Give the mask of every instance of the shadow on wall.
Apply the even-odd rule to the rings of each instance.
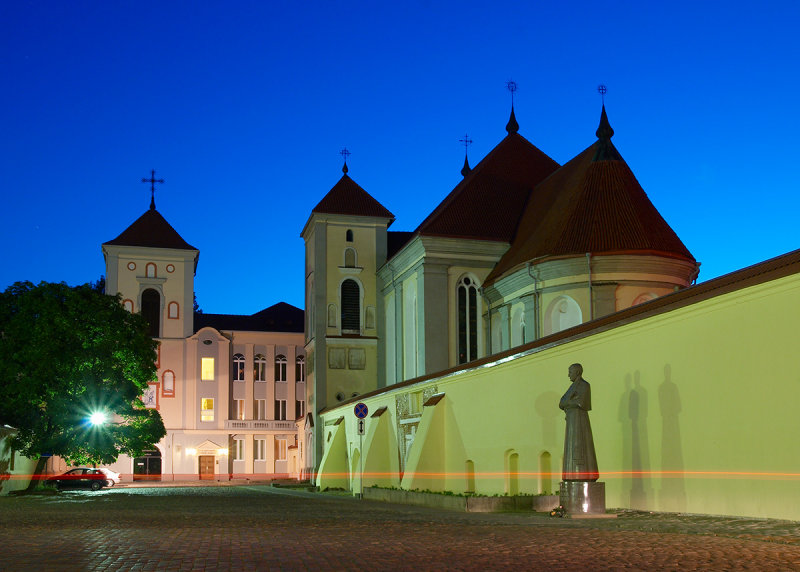
[[[557,436],[557,429],[559,421],[559,417],[563,417],[563,413],[558,406],[561,395],[552,390],[539,394],[535,401],[535,410],[541,421],[541,444],[543,448],[550,450],[554,450],[558,441]],[[565,383],[565,389],[569,385]]]
[[[645,509],[648,505],[648,498],[652,498],[652,488],[649,473],[650,469],[649,446],[647,426],[648,418],[648,392],[641,383],[639,370],[631,374],[626,374],[624,382],[624,391],[620,400],[618,418],[622,426],[623,468],[627,473],[624,479],[624,488],[629,490],[630,507],[636,509]]]
[[[681,410],[681,401],[678,387],[671,379],[671,365],[667,363],[664,367],[664,379],[658,389],[658,399],[662,422],[661,465],[662,474],[659,504],[661,510],[681,512],[686,511],[686,497],[684,468],[679,417]]]

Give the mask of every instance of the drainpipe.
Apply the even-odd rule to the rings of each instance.
[[[591,262],[591,253],[587,252],[586,254],[587,266],[588,277],[589,299],[590,321],[594,319],[593,304],[593,290],[592,285]]]
[[[539,284],[540,280],[532,273],[532,265],[530,261],[526,263],[529,276],[534,282],[534,288],[533,292],[534,302],[534,340],[539,339],[539,315],[540,311],[539,290]]]
[[[488,328],[488,351],[487,355],[492,355],[492,335],[491,312],[491,301],[485,295],[485,289],[481,286],[479,289],[480,294],[482,299],[485,299],[487,304]]]

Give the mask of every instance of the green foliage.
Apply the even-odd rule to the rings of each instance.
[[[156,342],[149,337],[147,326],[143,318],[124,309],[119,298],[105,295],[94,284],[71,287],[63,283],[43,283],[18,282],[7,288],[0,296],[0,422],[18,429],[11,446],[32,459],[49,454],[62,456],[71,463],[111,463],[123,452],[135,457],[162,438],[166,432],[158,411],[144,408],[140,399],[149,381],[156,379]],[[99,410],[106,411],[111,421],[95,428],[88,423],[89,414]]]

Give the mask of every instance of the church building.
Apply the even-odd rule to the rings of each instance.
[[[592,425],[601,481],[605,483],[606,506],[647,510],[800,519],[799,504],[785,502],[796,495],[800,450],[792,436],[800,432],[792,397],[798,390],[795,359],[800,308],[800,250],[697,285],[699,263],[655,208],[611,139],[614,133],[603,105],[594,142],[561,166],[522,136],[512,108],[504,138],[472,169],[466,160],[461,179],[413,232],[394,232],[391,205],[382,205],[345,173],[312,210],[302,233],[306,255],[306,330],[308,412],[303,422],[303,469],[320,488],[344,488],[354,493],[376,487],[488,496],[555,493],[561,478],[564,422],[558,399],[568,387],[568,366],[580,362],[592,389]]]
[[[297,444],[297,420],[305,415],[306,400],[305,377],[306,366],[303,339],[303,311],[283,302],[251,315],[206,314],[193,312],[195,274],[200,250],[185,242],[157,210],[152,199],[150,208],[117,237],[101,245],[106,263],[106,293],[119,293],[127,310],[141,313],[149,323],[152,337],[158,341],[158,379],[151,383],[144,397],[145,406],[159,410],[168,433],[146,456],[132,460],[123,455],[112,468],[124,474],[124,478],[165,480],[250,478],[261,479],[299,474],[298,458],[302,444]]]

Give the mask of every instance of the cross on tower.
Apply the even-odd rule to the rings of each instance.
[[[514,101],[514,93],[516,92],[518,88],[516,82],[510,79],[510,80],[506,82],[506,86],[509,92],[511,92],[512,103],[512,107],[513,109]]]
[[[600,84],[597,89],[598,93],[602,95],[601,96],[602,103],[604,106],[604,96],[607,92],[607,88],[604,84]]]
[[[464,138],[459,140],[465,147],[465,155],[467,152],[469,144],[470,146],[473,142],[473,140],[469,138],[468,134],[465,134]]]
[[[342,170],[345,175],[348,171],[348,168],[346,162],[349,155],[351,155],[351,152],[345,147],[338,153],[343,156],[344,164]]]
[[[154,194],[155,188],[155,184],[158,183],[164,184],[164,179],[155,179],[155,171],[151,169],[151,179],[142,178],[142,183],[151,183],[151,200],[150,209],[155,210]]]

